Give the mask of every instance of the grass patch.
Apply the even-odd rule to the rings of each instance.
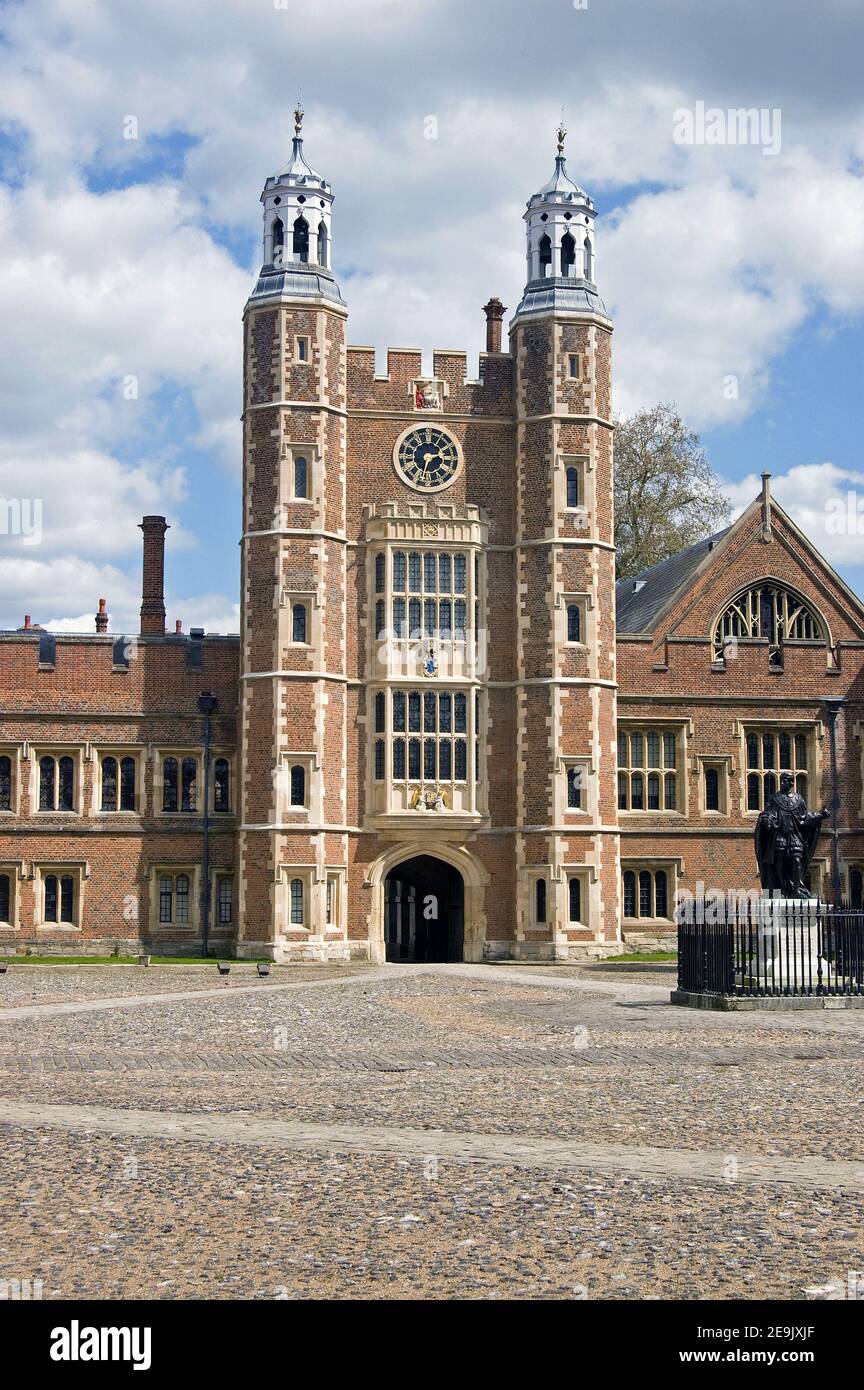
[[[677,960],[677,953],[669,951],[656,951],[652,952],[634,952],[607,958],[602,962],[603,965],[636,962],[673,962]]]

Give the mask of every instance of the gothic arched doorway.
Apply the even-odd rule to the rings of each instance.
[[[421,855],[399,863],[386,875],[384,898],[386,960],[397,962],[441,962],[462,960],[464,941],[464,883],[461,875],[455,867],[431,855]]]

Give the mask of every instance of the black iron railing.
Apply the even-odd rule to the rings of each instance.
[[[726,902],[720,909],[714,904],[689,903],[678,911],[678,987],[680,991],[726,995],[864,995],[864,910],[814,902],[791,905],[753,896],[742,902]]]

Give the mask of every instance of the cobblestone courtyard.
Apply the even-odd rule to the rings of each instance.
[[[267,980],[238,965],[223,979],[211,967],[12,967],[0,980],[0,1156],[4,1219],[0,1236],[0,1278],[42,1280],[43,1297],[177,1298],[815,1298],[864,1269],[863,1013],[702,1014],[669,1005],[670,976],[553,967],[475,966],[275,969]]]

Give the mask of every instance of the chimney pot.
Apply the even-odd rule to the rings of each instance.
[[[175,635],[182,635],[182,620],[178,619],[175,622]]]
[[[107,602],[105,598],[98,599],[98,611],[95,618],[95,624],[97,633],[103,633],[107,631],[109,620],[107,610]]]
[[[498,297],[492,297],[483,307],[486,318],[486,351],[492,353],[500,353],[501,347],[502,321],[506,308]]]
[[[140,524],[143,534],[143,569],[140,631],[142,635],[164,635],[165,628],[164,581],[164,538],[168,525],[163,515],[144,516]]]

